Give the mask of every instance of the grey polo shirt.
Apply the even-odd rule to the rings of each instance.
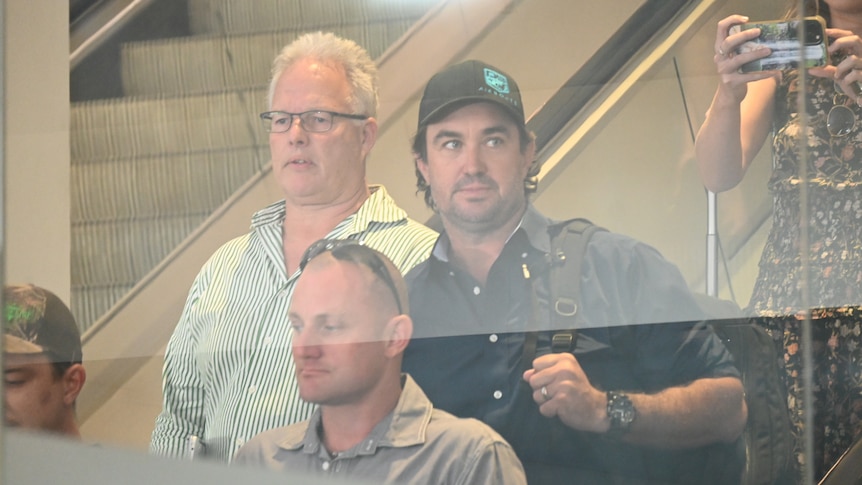
[[[259,434],[240,449],[234,459],[235,463],[260,466],[279,471],[329,475],[380,483],[477,484],[526,484],[523,468],[511,447],[490,427],[475,419],[461,419],[435,408],[409,375],[402,374],[402,392],[394,411],[376,425],[367,438],[352,448],[333,456],[326,450],[319,438],[321,416],[319,407],[309,420]]]

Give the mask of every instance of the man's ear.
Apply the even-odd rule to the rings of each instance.
[[[65,372],[62,379],[64,387],[64,403],[68,406],[73,406],[84,385],[86,378],[86,372],[82,364],[76,363],[69,367]]]
[[[534,165],[538,163],[536,159],[536,147],[535,138],[533,138],[525,148],[524,153],[525,162],[524,173],[524,178],[534,169]]]
[[[387,322],[385,332],[385,339],[386,343],[385,356],[392,358],[402,353],[409,343],[413,329],[412,321],[408,315],[402,314],[392,318]]]
[[[422,175],[424,179],[426,184],[428,184],[428,166],[426,162],[419,153],[413,152],[414,159],[416,168]]]
[[[378,124],[376,118],[371,117],[364,121],[362,132],[362,147],[363,159],[367,157],[376,142],[378,131]]]

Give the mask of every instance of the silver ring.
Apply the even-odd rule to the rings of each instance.
[[[722,48],[720,47],[719,46],[718,53],[719,55],[724,56],[726,55]]]
[[[862,82],[858,81],[857,81],[852,84],[854,93],[855,93],[857,97],[858,97],[862,96]]]
[[[546,401],[550,399],[546,386],[542,386],[540,391],[541,393],[541,394]]]

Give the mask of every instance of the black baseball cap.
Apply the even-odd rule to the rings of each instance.
[[[431,122],[447,112],[447,108],[469,104],[470,102],[487,101],[495,103],[502,107],[521,125],[525,125],[525,117],[519,87],[513,78],[498,68],[477,60],[468,60],[449,67],[433,76],[426,86],[420,105],[418,131]]]
[[[79,329],[69,308],[52,292],[34,285],[4,285],[3,297],[4,313],[4,352],[11,354],[46,354],[54,362],[82,363],[82,347]]]

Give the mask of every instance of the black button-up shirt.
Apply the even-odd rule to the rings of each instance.
[[[425,391],[435,406],[462,417],[474,417],[491,425],[510,442],[524,465],[531,483],[573,483],[574,479],[608,483],[609,475],[622,476],[625,484],[651,479],[659,483],[702,483],[706,461],[733,456],[727,466],[741,471],[734,446],[717,445],[693,450],[652,450],[609,440],[599,435],[572,430],[558,420],[541,416],[522,375],[531,362],[524,362],[525,332],[549,323],[545,260],[551,243],[547,228],[554,223],[531,207],[489,271],[486,285],[481,285],[468,274],[448,262],[448,238],[442,234],[430,258],[408,274],[411,315],[414,321],[414,337],[405,354],[403,367]],[[654,249],[625,236],[600,231],[591,238],[582,266],[580,309],[582,320],[573,352],[594,387],[604,390],[654,392],[705,377],[739,376],[728,352],[708,326],[695,322],[703,317],[678,270]],[[538,333],[537,355],[549,353],[554,332],[546,328]],[[526,275],[539,280],[536,290],[539,309],[532,323],[532,284]]]

